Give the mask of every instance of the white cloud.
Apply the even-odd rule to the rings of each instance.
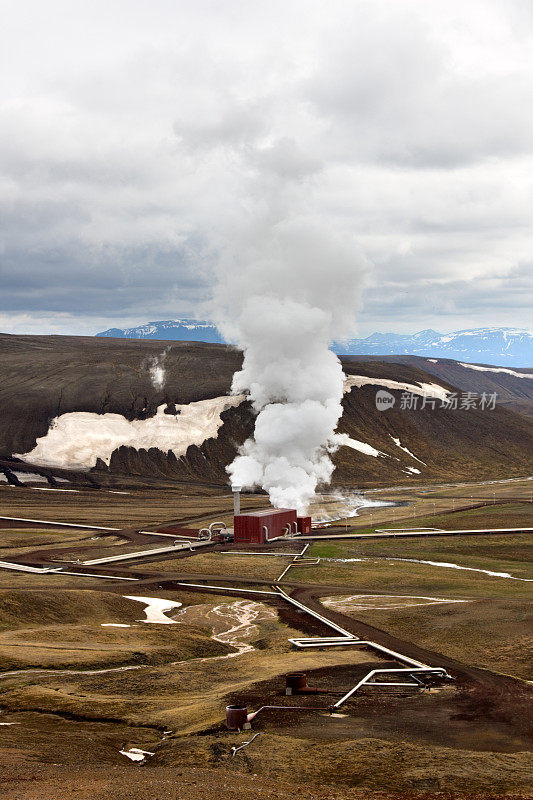
[[[260,235],[257,220],[282,221],[289,206],[309,225],[355,238],[376,266],[365,296],[361,328],[449,328],[483,324],[527,324],[531,310],[523,306],[533,241],[529,217],[532,193],[533,107],[529,99],[533,68],[533,16],[526,2],[393,1],[320,3],[315,0],[178,3],[162,0],[152,7],[141,1],[20,3],[7,0],[0,37],[0,242],[1,326],[18,331],[29,314],[33,331],[41,318],[65,332],[82,332],[194,312],[207,295],[212,268],[225,241],[248,225],[250,240]]]

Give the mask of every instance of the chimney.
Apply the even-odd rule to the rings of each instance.
[[[241,486],[232,486],[232,490],[234,498],[234,516],[240,515],[240,496]]]

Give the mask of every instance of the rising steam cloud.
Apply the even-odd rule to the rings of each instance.
[[[164,387],[166,382],[166,372],[165,363],[170,347],[169,345],[161,354],[155,355],[144,360],[142,367],[147,370],[152,384],[157,391],[161,391]]]
[[[355,333],[355,317],[359,307],[362,279],[368,264],[351,238],[324,227],[317,220],[286,219],[254,227],[252,236],[240,238],[240,253],[225,264],[225,276],[218,287],[217,308],[227,311],[216,320],[228,339],[237,343],[244,351],[243,368],[233,378],[232,393],[247,393],[257,414],[253,438],[246,441],[228,470],[232,483],[245,487],[261,487],[268,491],[273,506],[297,508],[299,512],[305,512],[319,485],[330,482],[333,467],[330,455],[335,448],[335,430],[342,414],[343,372],[339,359],[328,349],[332,339],[343,339]]]

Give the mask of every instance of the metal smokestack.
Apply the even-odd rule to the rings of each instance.
[[[232,486],[232,490],[234,499],[234,516],[240,515],[240,498],[241,486]]]

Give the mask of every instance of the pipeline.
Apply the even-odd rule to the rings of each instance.
[[[262,595],[277,596],[277,592],[263,590],[245,589],[235,587],[217,586],[184,582],[176,581],[172,581],[172,583],[178,586],[213,590],[217,590],[225,592],[236,592],[250,594],[257,594]]]
[[[300,648],[313,647],[351,646],[364,646],[374,650],[381,654],[386,655],[393,659],[417,669],[431,669],[428,665],[410,658],[377,643],[369,640],[362,640],[355,637],[346,638],[336,637],[332,637],[329,639],[289,639],[290,643]]]
[[[304,557],[305,553],[310,546],[308,542],[304,547],[301,552],[295,555],[294,556],[291,562],[282,572],[280,576],[277,579],[278,583],[292,567],[300,565],[308,565],[306,566],[316,565],[320,563],[320,558],[310,558]]]
[[[209,532],[209,539],[195,542],[188,541],[175,543],[164,547],[110,556],[78,562],[83,566],[91,566],[129,560],[174,552],[175,551],[188,550],[204,547],[210,543],[211,534]]]
[[[291,643],[300,648],[311,647],[342,646],[365,646],[409,666],[396,668],[378,668],[371,670],[334,704],[327,707],[310,707],[265,705],[250,714],[244,706],[227,707],[226,711],[228,728],[241,727],[230,721],[230,715],[235,711],[248,726],[263,710],[286,711],[320,711],[332,713],[340,708],[364,686],[424,688],[424,682],[416,678],[414,674],[438,677],[438,678],[454,680],[443,667],[431,667],[407,656],[401,654],[375,642],[359,639],[335,623],[299,602],[283,591],[279,585],[274,585],[275,592],[261,592],[265,594],[276,595],[335,631],[341,636],[289,639]],[[372,681],[377,675],[406,675],[412,681]],[[317,694],[320,690],[310,690],[310,694]],[[209,587],[226,589],[228,587]],[[296,558],[305,552],[305,548]]]
[[[258,736],[263,735],[262,731],[257,733],[255,733],[249,741],[244,742],[241,746],[237,747],[233,746],[232,749],[232,757],[234,757],[238,751],[239,751],[251,744]]]
[[[448,530],[420,530],[392,533],[390,531],[399,531],[399,529],[391,529],[387,532],[379,533],[375,531],[372,533],[326,534],[304,535],[299,538],[304,541],[321,541],[328,540],[335,541],[365,539],[381,539],[397,537],[405,538],[412,537],[448,536],[457,535],[482,535],[524,533],[533,533],[533,528],[529,527],[519,527],[517,528],[496,528],[474,529]]]
[[[221,521],[213,521],[209,526],[209,530],[212,534],[217,532],[221,532],[227,530],[227,526],[225,522]],[[215,529],[215,526],[220,526],[219,528]]]
[[[307,685],[307,677],[305,673],[301,672],[295,672],[285,674],[286,686],[285,693],[287,696],[298,695],[310,695],[325,694],[343,696],[346,694],[346,690],[336,690],[317,687],[312,687]],[[408,675],[414,682],[372,681],[367,681],[367,686],[414,688],[415,689],[425,688],[426,684],[422,681],[412,675]]]
[[[434,675],[443,678],[451,678],[444,668],[430,668],[429,667],[412,669],[408,668],[378,669],[372,670],[363,678],[348,692],[332,706],[332,709],[338,709],[360,689],[364,684],[372,685],[371,679],[374,675],[383,674],[411,673],[415,672]]]
[[[266,710],[287,711],[324,711],[331,712],[331,706],[323,707],[316,707],[306,706],[302,707],[296,706],[287,706],[265,705],[260,707],[257,711],[249,713],[247,716],[247,721],[250,722],[257,717],[259,713]]]
[[[341,634],[341,636],[348,638],[353,638],[352,634],[306,606],[296,600],[286,593],[277,585],[275,585],[276,593],[288,602],[321,622],[327,626]]]

